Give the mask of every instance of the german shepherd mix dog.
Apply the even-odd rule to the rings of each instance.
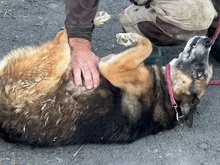
[[[179,58],[175,59],[170,62],[170,79],[172,83],[173,94],[178,107],[175,111],[171,102],[169,91],[169,86],[165,77],[165,69],[155,65],[150,66],[146,66],[142,63],[150,54],[152,50],[151,42],[146,38],[133,33],[121,33],[116,36],[118,43],[127,46],[132,46],[125,51],[116,55],[110,55],[100,60],[99,69],[102,76],[100,86],[92,90],[87,90],[83,87],[74,85],[69,65],[71,58],[66,32],[64,29],[56,35],[55,39],[36,47],[26,47],[11,52],[2,59],[0,65],[0,136],[8,141],[17,142],[34,146],[54,146],[93,143],[127,143],[148,135],[173,128],[177,124],[176,113],[183,118],[180,119],[190,126],[192,125],[193,115],[201,98],[204,94],[212,76],[212,66],[210,66],[208,60],[210,48],[212,44],[210,39],[205,37],[195,37],[189,40],[184,50],[180,54]]]

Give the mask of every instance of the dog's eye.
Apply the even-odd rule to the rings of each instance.
[[[196,42],[195,42],[191,43],[191,44],[188,51],[189,55],[188,58],[190,56],[191,52],[194,48],[196,46]]]
[[[200,37],[196,37],[192,42],[190,46],[192,47],[190,48],[194,48],[195,47],[197,42],[198,42],[199,38]]]
[[[195,44],[192,44],[191,47],[194,48],[195,46]]]
[[[197,78],[200,78],[204,76],[204,72],[200,70],[198,71],[197,72]]]

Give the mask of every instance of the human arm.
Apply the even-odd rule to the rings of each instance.
[[[72,59],[70,65],[71,66],[74,78],[74,84],[78,86],[86,85],[84,86],[88,89],[96,88],[99,84],[100,79],[99,77],[98,66],[99,58],[92,52],[90,43],[87,39],[79,38],[69,38],[69,43],[71,51]],[[85,84],[83,84],[83,79],[84,81]]]
[[[75,85],[83,85],[83,79],[85,82],[85,86],[88,90],[98,86],[100,81],[99,77],[99,73],[97,68],[99,59],[92,51],[90,41],[92,32],[94,27],[93,20],[97,11],[99,0],[65,0],[65,6],[66,14],[65,27],[66,27],[69,40],[69,44],[71,49],[71,53],[72,59],[70,65],[72,69],[74,77],[74,81]]]

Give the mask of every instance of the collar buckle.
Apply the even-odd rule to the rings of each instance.
[[[176,113],[176,118],[178,122],[182,117],[183,119],[184,115],[182,115],[180,116],[177,109],[178,107],[178,105],[176,104],[172,104],[172,106],[174,109]]]

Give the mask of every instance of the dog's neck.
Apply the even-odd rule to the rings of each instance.
[[[178,107],[178,106],[174,97],[174,93],[173,91],[171,78],[170,73],[170,64],[168,63],[165,68],[165,75],[167,83],[167,85],[169,93],[170,98],[172,105],[172,106],[176,112],[176,117],[177,121],[180,121],[178,120],[184,116],[180,116],[177,109]]]

